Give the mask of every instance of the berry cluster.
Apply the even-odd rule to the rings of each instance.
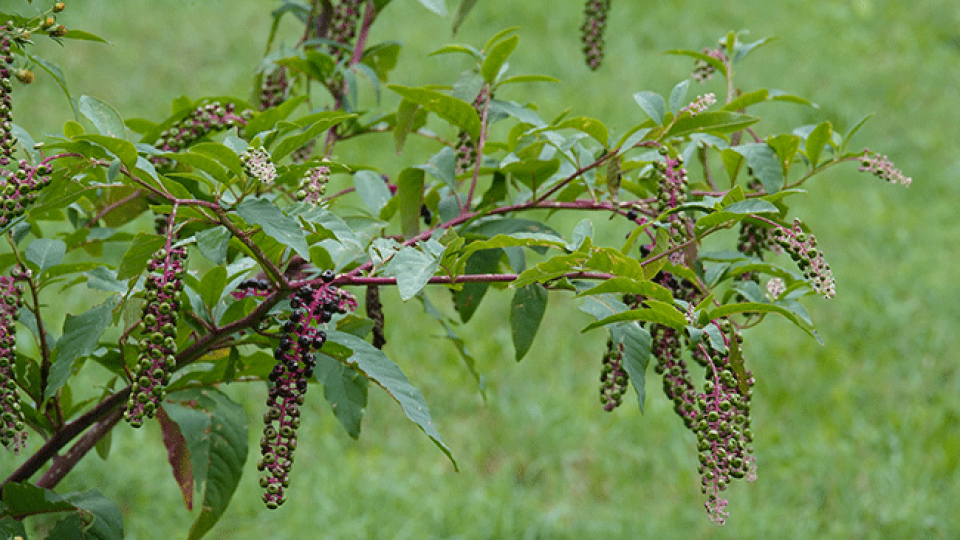
[[[287,98],[289,87],[289,82],[286,68],[281,66],[263,74],[261,85],[257,93],[257,101],[261,111],[277,106],[284,102]]]
[[[612,339],[607,341],[607,349],[603,357],[600,379],[600,400],[603,405],[604,410],[609,412],[620,406],[628,387],[629,377],[623,366],[624,345],[620,343],[615,343]]]
[[[317,166],[308,170],[301,180],[295,195],[297,200],[303,202],[307,202],[314,205],[318,204],[326,190],[326,184],[329,180],[330,169],[326,166]]]
[[[31,166],[26,160],[20,160],[15,172],[7,169],[0,169],[0,199],[2,206],[0,210],[0,227],[4,226],[24,213],[29,205],[33,203],[39,195],[39,191],[50,183],[52,169],[46,161],[35,167]]]
[[[11,130],[12,126],[12,96],[11,65],[14,61],[11,51],[12,42],[10,37],[6,35],[9,28],[5,25],[0,27],[0,167],[4,166],[9,164],[16,142]]]
[[[698,59],[695,63],[694,69],[691,76],[696,82],[703,83],[712,78],[716,68],[711,64],[703,60]],[[711,49],[705,48],[700,52],[723,63],[728,61],[725,51],[725,45],[721,44],[715,49]]]
[[[707,361],[706,378],[702,393],[697,397],[698,417],[694,430],[697,436],[699,466],[698,471],[701,477],[701,491],[708,496],[705,506],[711,519],[721,525],[729,514],[725,510],[728,501],[719,497],[720,492],[725,491],[732,480],[745,478],[749,481],[755,480],[755,461],[752,455],[752,433],[750,427],[750,402],[754,380],[749,371],[745,372],[746,380],[740,384],[732,368],[729,355],[718,353],[707,346],[700,346],[699,353]],[[741,335],[734,331],[731,322],[724,320],[717,325],[724,334],[724,339],[741,341]]]
[[[611,4],[611,0],[587,0],[584,11],[584,21],[580,29],[586,63],[591,70],[598,69],[603,59],[604,51],[604,33]]]
[[[213,132],[223,131],[232,127],[245,125],[247,121],[252,114],[253,110],[236,111],[236,107],[233,103],[222,104],[217,101],[197,107],[184,118],[176,122],[169,128],[163,131],[153,146],[165,152],[177,152],[184,149],[205,136]],[[152,158],[155,164],[162,167],[170,167],[174,164],[171,159],[160,156],[156,156]]]
[[[333,15],[330,23],[329,38],[336,43],[343,45],[350,45],[353,41],[356,35],[356,29],[361,13],[360,7],[364,0],[340,0],[334,7]],[[334,58],[339,63],[348,54],[349,49],[341,47],[330,46],[329,51]]]
[[[774,241],[787,252],[797,265],[816,292],[828,299],[833,298],[836,292],[834,277],[829,265],[825,260],[822,253],[817,247],[816,238],[811,234],[804,232],[800,220],[796,218],[792,228],[777,226],[773,231]]]
[[[14,277],[0,277],[0,444],[16,453],[23,447],[26,436],[24,421],[20,403],[20,398],[14,376],[13,369],[16,359],[16,338],[15,323],[19,308],[22,302]]]
[[[704,111],[711,106],[716,103],[716,98],[714,93],[709,93],[701,96],[698,96],[696,100],[680,110],[678,115],[684,112],[690,112],[691,118]]]
[[[268,391],[267,410],[264,416],[265,425],[260,443],[262,456],[257,467],[264,474],[260,479],[260,485],[264,490],[263,499],[268,509],[275,509],[285,502],[284,491],[289,485],[289,476],[297,443],[296,432],[300,424],[300,408],[304,402],[304,395],[317,363],[313,352],[321,348],[326,340],[326,333],[317,326],[330,321],[335,313],[343,313],[357,308],[356,300],[349,294],[331,285],[334,278],[333,272],[328,270],[321,275],[323,282],[319,287],[303,286],[291,295],[290,304],[293,311],[282,325],[278,345],[274,352],[277,363],[268,377],[272,385]]]
[[[858,171],[870,173],[890,183],[908,186],[912,183],[912,178],[906,176],[889,160],[887,156],[874,153],[868,149],[864,149],[864,154],[861,159],[861,166]]]
[[[736,249],[745,255],[762,259],[766,251],[771,251],[775,253],[782,252],[781,248],[774,240],[772,233],[772,229],[747,221],[741,221],[740,228]],[[746,272],[736,277],[740,281],[754,281],[759,283],[759,278],[754,272]]]
[[[248,297],[264,297],[268,295],[272,287],[271,283],[264,279],[252,278],[241,281],[237,286],[237,289],[231,293],[235,299],[240,299]]]
[[[455,174],[460,175],[472,169],[476,163],[477,155],[477,149],[475,143],[468,133],[461,131],[459,134],[454,148],[455,152]],[[487,85],[484,85],[472,103],[475,110],[480,115],[492,97],[492,93]]]
[[[687,195],[688,177],[684,165],[684,160],[682,156],[671,157],[667,148],[661,148],[660,152],[664,157],[664,161],[655,161],[654,166],[659,176],[658,211],[662,212],[679,206],[686,202]]]
[[[261,147],[248,149],[239,156],[245,173],[249,176],[256,179],[263,185],[268,186],[273,184],[277,177],[277,172],[276,167],[271,160],[270,155],[265,148]]]
[[[186,254],[182,247],[170,247],[156,252],[148,264],[149,273],[146,278],[145,304],[140,325],[142,337],[139,343],[140,354],[134,372],[133,381],[125,415],[126,420],[134,427],[141,427],[145,418],[152,418],[165,395],[172,371],[176,364],[178,313],[181,307],[178,297],[183,287],[182,279]]]

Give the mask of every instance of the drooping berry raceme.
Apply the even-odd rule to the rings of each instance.
[[[584,21],[581,27],[581,38],[586,62],[588,67],[592,70],[598,69],[603,60],[604,50],[604,33],[607,22],[607,18],[611,7],[611,0],[587,0],[584,10]]]
[[[14,277],[1,276],[0,281],[0,444],[16,453],[23,447],[26,436],[25,425],[20,403],[20,398],[13,370],[16,359],[16,337],[15,322],[21,302],[20,290],[16,287]]]
[[[696,82],[703,83],[712,78],[716,68],[710,63],[704,60],[698,59],[695,63],[694,69],[691,76]],[[711,49],[705,48],[700,52],[725,64],[728,60],[726,54],[724,45],[720,44],[716,49]]]
[[[789,228],[777,225],[773,231],[774,241],[790,255],[816,292],[828,299],[833,298],[836,293],[835,280],[829,265],[825,260],[822,253],[817,247],[817,242],[814,235],[804,232],[800,219],[795,219],[793,227]]]
[[[280,66],[264,73],[262,79],[261,85],[257,92],[257,99],[258,105],[261,111],[274,107],[286,101],[289,88],[289,81],[286,67]]]
[[[270,155],[265,148],[261,147],[248,149],[239,156],[245,173],[250,177],[255,179],[265,186],[269,186],[273,184],[277,177],[277,172],[276,167],[271,160]]]
[[[653,165],[658,177],[658,197],[656,203],[656,210],[660,213],[676,208],[687,201],[688,178],[683,159],[680,155],[672,156],[672,150],[666,147],[661,147],[660,152],[665,158],[661,161],[655,161]],[[690,235],[692,231],[692,219],[683,212],[676,212],[669,215],[666,219],[671,246],[683,243]],[[673,251],[669,256],[669,260],[676,264],[682,263],[685,256],[684,251]]]
[[[352,45],[361,13],[361,6],[364,0],[340,0],[334,7],[329,29],[329,39],[341,45],[348,46]],[[343,47],[329,46],[329,52],[339,64],[351,51],[349,47]]]
[[[623,343],[617,343],[610,339],[607,343],[607,349],[603,357],[600,379],[600,400],[605,411],[610,412],[621,405],[623,397],[627,390],[629,381],[629,377],[623,365],[624,347]]]
[[[912,178],[906,176],[889,160],[887,156],[878,154],[865,149],[864,154],[861,159],[861,166],[858,171],[871,173],[872,174],[890,183],[910,186],[912,182]]]
[[[181,306],[178,298],[182,289],[182,279],[185,269],[186,251],[181,247],[169,247],[158,250],[150,260],[145,285],[145,304],[142,312],[141,325],[142,334],[139,344],[140,353],[134,371],[130,395],[124,417],[133,427],[140,427],[146,419],[152,418],[165,395],[172,371],[176,365],[178,316]]]
[[[466,131],[460,131],[454,148],[455,154],[455,174],[459,175],[467,172],[473,169],[476,163],[477,155],[477,148],[476,143]],[[488,102],[492,99],[492,94],[488,85],[484,84],[472,104],[476,112],[481,115]]]
[[[277,363],[269,376],[270,384],[264,421],[265,425],[261,442],[261,457],[257,468],[263,473],[259,483],[264,490],[263,499],[268,509],[275,509],[285,502],[285,490],[289,485],[289,476],[297,443],[296,431],[300,424],[300,408],[304,402],[304,395],[317,363],[313,352],[322,347],[327,337],[319,325],[330,321],[335,314],[355,310],[357,301],[349,294],[332,285],[334,274],[328,271],[321,275],[323,283],[315,287],[303,286],[291,295],[290,305],[293,310],[281,327],[280,340],[274,352]]]
[[[20,160],[15,171],[0,167],[0,211],[0,227],[5,226],[13,220],[25,213],[28,207],[37,199],[40,190],[49,184],[51,180],[52,169],[47,159],[35,167],[24,160]]]
[[[326,190],[326,185],[329,180],[330,169],[326,166],[319,166],[309,169],[302,178],[294,197],[299,201],[317,205],[320,201]]]
[[[165,152],[177,152],[186,148],[208,134],[225,130],[235,126],[244,126],[252,114],[252,110],[237,111],[235,105],[231,103],[223,104],[217,101],[197,107],[184,118],[176,122],[169,128],[161,132],[160,136],[154,144],[156,148]],[[163,167],[170,167],[174,164],[171,159],[160,156],[151,157],[155,165]]]
[[[756,480],[756,468],[751,445],[753,437],[750,427],[750,402],[754,381],[751,372],[744,370],[741,376],[747,379],[739,382],[732,365],[730,354],[720,354],[708,345],[702,343],[695,354],[705,359],[707,366],[703,390],[698,396],[698,419],[694,428],[698,442],[699,473],[701,477],[701,490],[708,497],[705,506],[710,519],[721,525],[730,514],[725,510],[728,502],[719,495],[736,479]],[[741,340],[740,336],[729,321],[713,321],[723,333],[725,340]]]

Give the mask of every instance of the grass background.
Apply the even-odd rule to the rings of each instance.
[[[808,302],[827,345],[820,346],[787,324],[772,320],[747,336],[746,357],[758,381],[753,409],[759,481],[736,484],[729,492],[731,519],[722,529],[709,522],[702,509],[693,436],[682,429],[651,375],[645,416],[630,401],[614,414],[604,414],[596,400],[596,376],[604,339],[600,332],[578,335],[587,318],[556,294],[528,359],[515,365],[506,319],[508,295],[489,297],[462,333],[488,383],[488,401],[482,400],[453,352],[415,303],[404,305],[387,293],[388,352],[424,392],[440,431],[460,462],[459,474],[381,391],[373,388],[360,442],[348,439],[316,391],[308,395],[309,417],[301,431],[289,502],[277,512],[262,509],[252,455],[234,501],[210,537],[215,538],[752,538],[956,538],[960,533],[955,501],[960,500],[960,390],[958,321],[960,160],[957,156],[960,73],[960,5],[950,0],[786,0],[614,2],[605,65],[595,75],[584,67],[577,42],[582,2],[518,3],[481,1],[454,41],[478,45],[506,26],[520,26],[521,44],[511,61],[514,73],[545,73],[564,82],[506,89],[498,98],[536,102],[547,119],[568,107],[622,130],[644,118],[630,96],[639,90],[667,91],[692,68],[688,60],[659,54],[666,49],[710,47],[726,30],[750,29],[752,37],[782,37],[739,66],[738,86],[780,88],[821,103],[821,110],[763,104],[763,129],[783,129],[828,118],[841,127],[875,111],[856,142],[887,154],[916,182],[909,190],[883,184],[848,167],[825,174],[810,185],[811,194],[794,202],[792,210],[813,228],[837,276],[838,298]],[[75,97],[88,93],[112,103],[126,117],[163,118],[176,95],[250,95],[250,75],[263,48],[272,2],[209,0],[167,2],[90,0],[70,3],[60,22],[106,36],[114,46],[70,42],[65,49],[40,39],[36,53],[61,65]],[[182,537],[194,515],[183,508],[155,427],[135,430],[117,428],[109,463],[91,455],[60,486],[61,491],[97,488],[122,505],[129,539]],[[411,0],[394,0],[374,29],[372,41],[399,39],[405,46],[392,82],[409,85],[450,82],[465,65],[455,58],[423,58],[449,40],[450,19],[440,19]],[[15,90],[15,121],[35,135],[58,132],[70,109],[49,77],[40,76],[33,88]],[[397,159],[388,136],[338,148],[341,160],[378,163],[390,174],[423,158],[417,145]],[[226,389],[248,406],[254,451],[265,388],[253,385]],[[0,9],[31,9],[25,2],[2,0]],[[2,454],[0,470],[11,470],[18,461]],[[572,223],[562,218],[553,225],[568,234]],[[384,111],[396,102],[385,95]]]

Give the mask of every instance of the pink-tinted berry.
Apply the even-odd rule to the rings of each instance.
[[[0,281],[0,444],[16,453],[23,447],[26,436],[25,425],[20,403],[20,397],[13,370],[16,360],[16,338],[15,323],[21,302],[20,292],[13,277],[1,276]]]

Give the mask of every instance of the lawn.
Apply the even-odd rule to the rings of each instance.
[[[908,191],[856,172],[854,165],[822,175],[792,207],[816,233],[837,277],[836,299],[807,302],[825,343],[823,347],[786,323],[771,321],[746,336],[746,359],[758,382],[752,411],[759,479],[729,490],[731,518],[721,529],[706,519],[699,490],[694,437],[681,427],[651,370],[644,416],[633,398],[611,415],[597,403],[596,379],[605,338],[601,332],[578,334],[589,320],[564,293],[551,293],[551,308],[527,359],[514,363],[507,317],[509,294],[490,295],[462,334],[486,381],[486,400],[418,301],[402,304],[395,292],[385,293],[388,353],[424,392],[439,430],[460,464],[458,473],[382,391],[373,389],[359,442],[347,437],[315,388],[309,393],[288,503],[276,512],[263,509],[252,456],[231,507],[209,537],[234,539],[365,538],[550,539],[619,538],[957,538],[960,534],[956,502],[960,497],[960,331],[960,282],[958,116],[960,98],[960,5],[951,0],[789,0],[614,2],[605,65],[596,73],[588,72],[579,54],[580,2],[480,2],[457,36],[450,38],[450,19],[440,19],[412,0],[395,0],[374,28],[373,41],[399,40],[404,47],[394,81],[400,84],[450,83],[465,64],[455,57],[425,57],[450,40],[477,45],[508,25],[520,27],[521,44],[511,61],[514,73],[544,73],[563,81],[504,91],[503,99],[526,100],[534,90],[543,117],[550,119],[568,106],[622,130],[644,118],[631,96],[642,89],[666,93],[693,67],[688,59],[660,54],[667,49],[711,47],[728,30],[749,29],[752,37],[779,36],[740,66],[740,86],[780,88],[822,104],[819,109],[765,105],[765,125],[779,127],[830,120],[842,127],[875,112],[856,142],[890,156],[915,182]],[[275,2],[211,0],[166,2],[90,0],[70,4],[60,21],[104,36],[115,45],[40,43],[37,53],[60,64],[75,97],[89,93],[114,105],[125,117],[161,118],[180,94],[247,96]],[[121,425],[115,431],[108,462],[91,454],[59,487],[61,492],[95,487],[122,505],[129,539],[180,537],[196,513],[185,510],[154,425],[137,431]],[[50,78],[40,74],[33,88],[15,90],[16,122],[35,135],[58,132],[72,113]],[[390,175],[417,159],[416,146],[397,158],[389,135],[339,147],[338,160],[375,163]],[[248,408],[255,451],[266,387],[252,384],[225,389]],[[446,291],[434,290],[428,298],[452,316]],[[567,234],[574,224],[561,214],[550,221]],[[381,110],[389,111],[397,100],[385,91]],[[11,470],[17,462],[3,453],[0,470]],[[715,81],[696,92],[721,90]]]

